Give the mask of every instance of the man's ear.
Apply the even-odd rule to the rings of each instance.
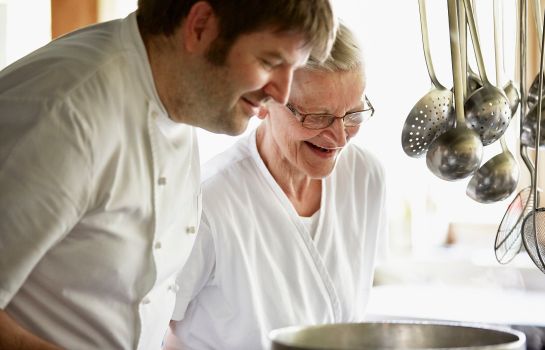
[[[269,112],[268,108],[266,106],[262,105],[259,108],[259,110],[257,116],[258,118],[263,120],[264,119],[268,116]]]
[[[211,43],[215,40],[218,35],[218,19],[210,4],[205,1],[197,1],[191,8],[187,16],[182,23],[182,27],[185,49],[191,53],[203,53],[208,51]]]

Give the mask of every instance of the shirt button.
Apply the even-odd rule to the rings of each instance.
[[[160,249],[162,247],[162,243],[159,241],[157,241],[154,246],[155,249]]]
[[[190,226],[186,227],[186,233],[189,234],[193,234],[197,231],[196,230],[195,226]]]
[[[177,293],[179,290],[179,285],[177,284],[172,284],[174,285],[170,285],[168,288],[168,290],[172,291],[173,293]]]
[[[141,303],[144,305],[146,305],[150,303],[151,302],[149,298],[147,297],[145,297],[142,301]]]
[[[162,186],[166,185],[166,177],[159,177],[158,181],[158,185]]]

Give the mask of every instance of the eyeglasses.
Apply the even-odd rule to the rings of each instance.
[[[306,114],[300,112],[291,104],[287,102],[286,106],[301,123],[303,127],[310,129],[323,129],[329,127],[337,119],[342,119],[345,127],[353,127],[357,126],[371,118],[375,112],[374,108],[366,96],[365,97],[365,101],[367,108],[362,110],[348,113],[341,117],[329,114],[310,113]]]

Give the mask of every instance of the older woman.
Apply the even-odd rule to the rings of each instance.
[[[204,170],[202,219],[194,249],[179,279],[180,286],[172,330],[169,344],[174,348],[177,342],[184,349],[258,349],[267,347],[269,330],[291,325],[360,321],[363,317],[371,285],[378,238],[385,234],[384,200],[385,194],[383,169],[372,155],[349,142],[374,111],[365,94],[365,76],[359,49],[350,31],[341,24],[331,56],[322,65],[311,59],[305,68],[296,71],[288,104],[269,103],[261,114],[262,122],[255,132],[209,162]]]

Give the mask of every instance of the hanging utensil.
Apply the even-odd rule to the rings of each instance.
[[[514,83],[512,79],[509,79],[503,86],[503,90],[508,99],[511,111],[512,117],[514,117],[519,106],[521,101],[520,94]],[[501,43],[504,44],[505,42],[505,24],[502,22],[501,24]],[[504,55],[502,61],[501,59],[502,68],[504,75],[506,72],[505,57]],[[502,21],[504,21],[504,14],[505,12],[502,6],[501,11]],[[502,56],[504,52],[502,48]]]
[[[467,60],[467,94],[465,97],[469,96],[475,91],[483,86],[483,84],[480,78],[473,70],[471,66]],[[461,33],[466,32],[467,30],[467,22],[466,20],[464,4],[461,1],[457,4],[459,5],[458,12],[459,18],[463,18],[463,26],[459,26]],[[475,11],[474,14],[475,19],[477,18],[477,14]],[[472,4],[474,5],[474,0],[472,0]],[[474,12],[475,10],[475,6],[473,6]],[[465,47],[465,43],[463,43],[463,47]],[[477,20],[476,21],[476,25],[477,27]]]
[[[524,188],[518,193],[510,204],[500,223],[496,236],[494,244],[495,257],[499,263],[504,264],[509,262],[520,252],[522,245],[522,237],[521,233],[524,219],[533,209],[534,194],[531,186]],[[526,76],[526,56],[527,46],[526,42],[527,24],[527,0],[519,0],[518,12],[517,16],[518,26],[519,67],[521,99],[521,107],[519,115],[519,122],[522,131],[522,118],[526,113],[527,109]],[[531,183],[533,183],[534,168],[527,154],[527,147],[521,143],[519,147],[520,154],[529,171],[531,179]],[[537,197],[537,205],[539,205],[539,197]]]
[[[415,157],[421,157],[427,150],[432,141],[441,134],[453,126],[455,122],[455,118],[453,109],[452,92],[445,88],[438,80],[435,73],[429,48],[429,41],[427,23],[425,0],[419,0],[419,6],[423,48],[428,73],[431,80],[432,86],[431,90],[422,97],[414,106],[407,117],[403,127],[401,141],[403,149],[408,156]]]
[[[533,211],[528,214],[524,221],[522,234],[523,242],[527,252],[534,263],[545,274],[545,208],[537,208],[537,201],[533,202]],[[536,130],[535,147],[535,160],[534,175],[532,181],[532,189],[534,193],[534,198],[537,198],[538,194],[537,186],[539,159],[539,143],[541,128],[542,109],[543,99],[539,98],[537,103],[538,109],[538,114]],[[539,82],[538,96],[542,96],[543,90],[543,83],[544,55],[542,49],[540,57]],[[544,28],[541,34],[541,46],[544,46],[545,37],[543,36]]]
[[[483,145],[491,144],[500,138],[508,127],[512,115],[509,102],[503,90],[497,88],[490,83],[486,74],[484,62],[481,51],[473,13],[472,6],[469,0],[464,0],[471,36],[478,65],[479,72],[483,83],[483,87],[477,90],[466,99],[465,106],[468,123],[472,129],[479,133]]]
[[[539,74],[534,79],[532,83],[528,92],[528,104],[531,111],[536,105],[538,101],[539,97],[538,91],[539,83]],[[543,37],[542,36],[542,19],[541,21],[542,12],[540,0],[534,0],[534,16],[536,28],[536,32],[539,38]],[[539,49],[542,50],[541,40],[538,40]]]
[[[502,152],[489,160],[482,166],[478,169],[469,182],[466,189],[466,194],[475,201],[482,203],[491,203],[502,200],[510,196],[515,190],[517,186],[519,177],[519,170],[517,162],[507,147],[504,134],[500,138]],[[493,0],[494,36],[496,79],[496,84],[500,87],[503,80],[502,74],[503,54],[503,44],[500,39],[502,23],[503,18],[499,0]]]
[[[451,181],[461,179],[466,177],[473,173],[480,165],[482,158],[482,152],[483,146],[478,134],[466,126],[464,114],[463,82],[461,62],[461,54],[459,40],[459,33],[456,10],[456,0],[448,0],[448,10],[453,77],[454,83],[454,89],[456,120],[456,127],[448,130],[433,141],[428,150],[426,157],[426,163],[431,172],[442,179]]]

